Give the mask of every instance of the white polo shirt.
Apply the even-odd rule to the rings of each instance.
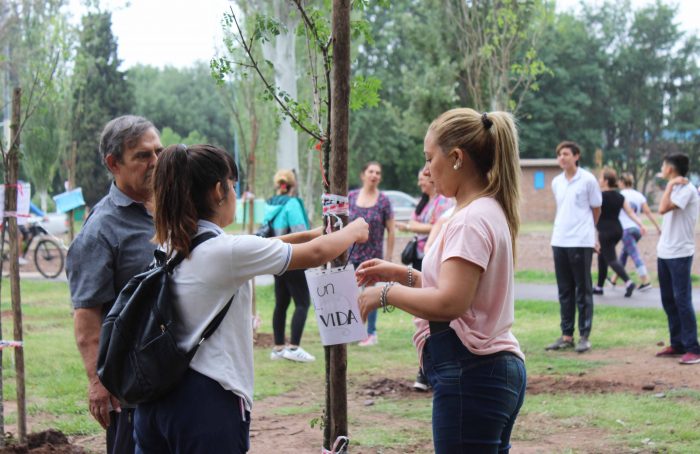
[[[602,194],[597,180],[591,173],[579,167],[572,180],[568,180],[563,172],[552,180],[552,190],[554,194],[557,206],[557,211],[552,234],[551,245],[558,247],[588,247],[593,248],[595,245],[596,233],[592,210],[601,206],[602,202]]]
[[[675,185],[671,194],[671,201],[677,208],[671,210],[663,215],[662,233],[657,246],[657,257],[663,259],[672,259],[693,256],[695,252],[695,225],[698,219],[699,199],[697,189],[691,184],[682,185]]]
[[[220,233],[218,237],[206,241],[192,251],[191,256],[175,268],[172,281],[176,308],[181,322],[174,334],[179,347],[189,350],[199,341],[198,337],[234,294],[234,300],[218,328],[200,347],[190,364],[190,368],[216,381],[225,389],[243,398],[247,410],[251,410],[253,397],[253,377],[252,287],[250,279],[256,275],[285,273],[290,262],[292,251],[291,246],[276,239],[270,239],[249,235],[228,235],[212,222],[199,220],[198,234],[208,230]]]

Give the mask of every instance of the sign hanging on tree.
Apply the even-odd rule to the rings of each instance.
[[[313,302],[318,326],[322,343],[325,346],[350,343],[362,340],[366,337],[366,330],[361,320],[358,302],[359,291],[355,278],[354,267],[346,267],[330,269],[314,269],[305,271],[307,281]]]

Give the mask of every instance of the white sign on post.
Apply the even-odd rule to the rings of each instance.
[[[17,205],[16,216],[18,225],[23,225],[27,223],[27,217],[29,216],[31,195],[31,187],[30,183],[23,182],[23,183],[18,184],[17,193]],[[0,184],[0,220],[4,217],[5,189],[5,185]]]
[[[321,269],[312,269],[304,271],[313,303],[322,343],[325,346],[350,343],[362,340],[366,337],[366,330],[361,320],[358,302],[359,290],[356,283],[354,267],[350,264],[347,268]]]

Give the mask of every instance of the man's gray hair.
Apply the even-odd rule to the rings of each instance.
[[[125,148],[133,147],[138,141],[148,130],[152,129],[159,133],[156,127],[148,120],[142,117],[133,115],[125,115],[113,119],[106,124],[101,134],[99,148],[105,166],[107,155],[113,155],[117,160],[121,161]]]

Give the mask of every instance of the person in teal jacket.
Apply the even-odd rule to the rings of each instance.
[[[275,345],[272,350],[270,356],[271,360],[285,359],[301,362],[309,362],[314,361],[315,357],[300,347],[301,340],[310,304],[309,290],[303,270],[293,270],[274,277],[275,303],[272,320]],[[295,174],[290,170],[279,170],[273,178],[276,189],[276,195],[267,200],[263,225],[270,223],[273,231],[273,235],[277,236],[304,231],[310,228],[308,218],[302,202],[299,198],[294,196],[296,184]],[[290,341],[289,345],[285,345],[285,332],[287,311],[292,298],[296,307],[292,316]]]

